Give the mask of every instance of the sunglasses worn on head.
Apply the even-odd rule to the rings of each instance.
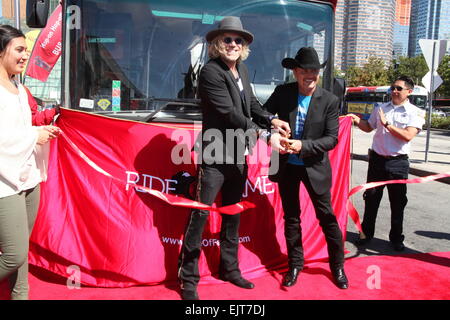
[[[391,92],[392,91],[396,90],[400,92],[403,90],[408,90],[408,88],[404,88],[400,86],[394,86],[394,85],[390,87]]]
[[[230,37],[225,37],[223,40],[224,43],[226,44],[230,44],[234,41],[237,45],[243,44],[243,39],[239,37],[234,38]]]

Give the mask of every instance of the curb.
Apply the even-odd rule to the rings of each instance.
[[[416,168],[414,166],[410,166],[409,173],[416,176],[423,177],[431,175],[438,174],[437,172],[433,172],[422,169]],[[368,156],[366,155],[357,154],[351,153],[351,159],[354,160],[360,160],[368,162]],[[435,181],[447,184],[450,184],[450,177],[445,177],[447,178],[443,178],[435,180]]]

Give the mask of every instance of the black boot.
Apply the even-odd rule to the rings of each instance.
[[[190,288],[188,289],[181,289],[181,296],[183,300],[199,300],[198,294],[196,288]]]
[[[296,267],[292,268],[290,268],[284,277],[282,284],[285,287],[290,287],[296,284],[298,276],[302,270],[302,268]]]
[[[342,289],[346,289],[349,287],[348,280],[344,271],[344,268],[342,267],[338,267],[340,268],[332,268],[331,271],[333,278],[338,288]]]
[[[227,279],[226,277],[219,277],[221,280],[230,282],[231,283],[239,287],[246,289],[252,289],[255,287],[253,283],[247,280],[242,277],[236,278]]]

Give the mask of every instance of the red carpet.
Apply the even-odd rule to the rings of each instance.
[[[350,288],[346,290],[341,290],[335,287],[331,281],[331,277],[327,263],[317,263],[310,266],[302,272],[296,285],[290,288],[282,288],[280,284],[282,276],[278,271],[253,280],[256,286],[253,290],[240,289],[228,283],[212,285],[200,285],[198,289],[200,299],[219,300],[341,300],[433,300],[450,299],[450,252],[415,254],[396,256],[375,256],[352,258],[346,261],[346,272],[350,282]],[[137,300],[180,300],[177,284],[110,289],[85,287],[78,289],[69,289],[66,285],[66,279],[58,278],[46,271],[30,266],[30,300]],[[0,287],[0,298],[6,299],[6,287],[4,282]]]

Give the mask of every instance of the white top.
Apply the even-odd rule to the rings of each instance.
[[[22,85],[18,83],[19,95],[10,92],[2,86],[0,86],[0,198],[20,193],[20,192],[34,187],[42,181],[46,179],[47,170],[48,142],[43,146],[37,145],[38,133],[38,127],[33,127],[31,111],[29,106],[27,93]]]
[[[386,120],[391,124],[399,128],[414,127],[421,130],[425,122],[425,112],[419,108],[410,103],[408,99],[404,104],[396,106],[390,102],[384,103],[373,109],[368,121],[371,127],[376,130],[373,140],[372,149],[377,153],[384,156],[394,156],[406,154],[409,154],[411,142],[407,142],[395,136],[391,133],[380,123],[378,111],[381,107],[385,115]]]

